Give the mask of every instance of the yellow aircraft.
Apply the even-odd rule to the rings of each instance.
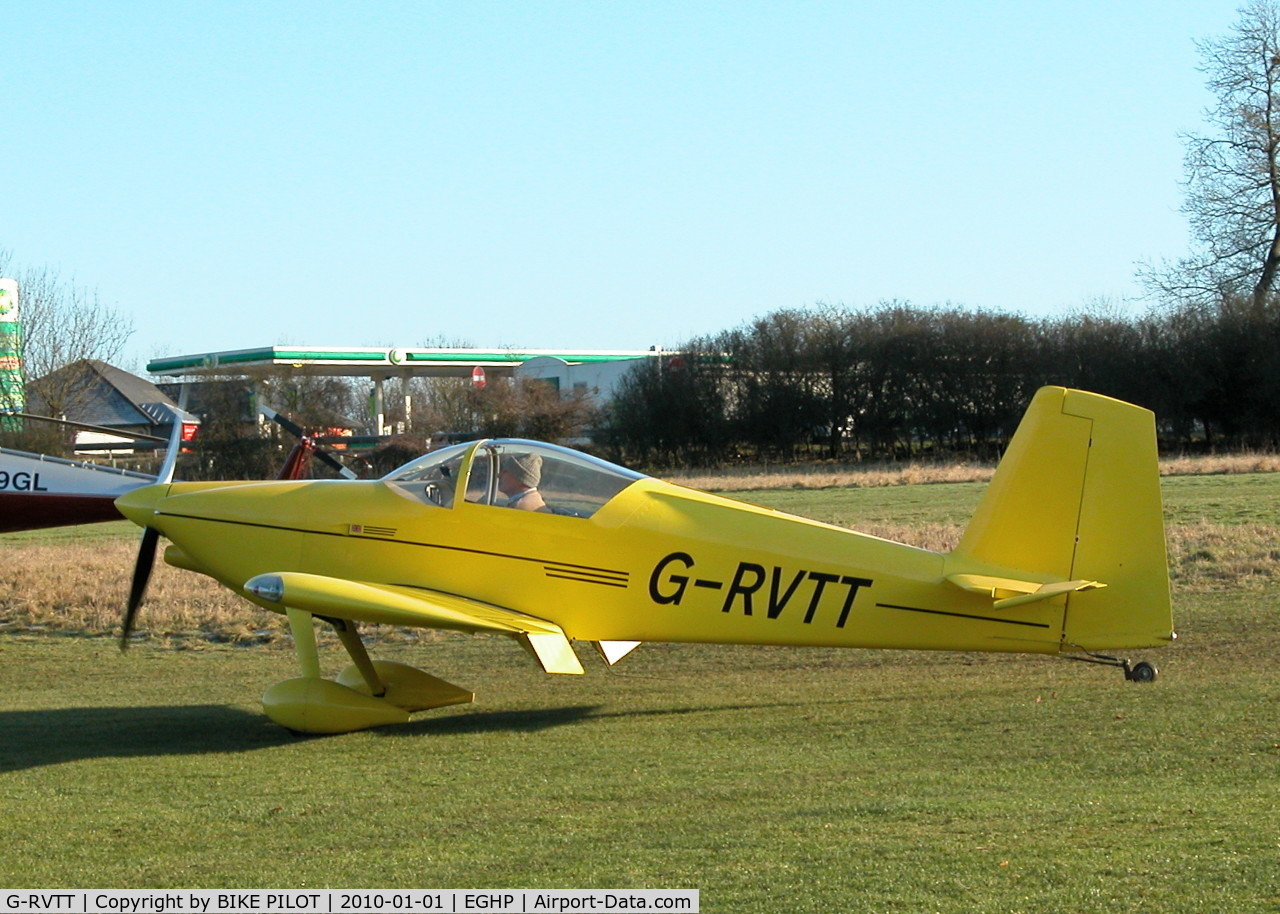
[[[1150,681],[1156,668],[1099,653],[1164,645],[1174,639],[1152,413],[1099,395],[1059,387],[1039,390],[957,548],[941,554],[670,484],[562,447],[513,439],[484,440],[434,451],[375,481],[344,480],[158,484],[131,491],[116,501],[122,513],[145,529],[124,625],[127,644],[160,534],[169,539],[165,561],[212,577],[261,607],[288,615],[303,675],[268,687],[262,701],[269,717],[295,732],[334,733],[408,720],[410,712],[469,701],[473,694],[405,664],[370,660],[356,627],[362,622],[505,634],[521,642],[548,673],[582,674],[572,641],[592,642],[610,665],[644,641],[691,642],[1042,653],[1123,666],[1127,679]],[[333,625],[354,663],[334,680],[322,679],[313,619]]]

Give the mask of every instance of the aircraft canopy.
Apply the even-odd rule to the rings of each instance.
[[[554,445],[519,439],[490,439],[446,447],[424,455],[388,474],[382,480],[405,495],[429,505],[452,508],[460,496],[472,504],[503,506],[507,499],[498,485],[503,470],[513,472],[527,485],[537,488],[546,502],[549,513],[588,518],[615,495],[644,475],[583,453]]]

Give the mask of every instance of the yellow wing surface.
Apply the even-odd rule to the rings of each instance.
[[[491,632],[515,636],[532,652],[547,673],[580,674],[584,671],[563,630],[555,623],[464,597],[417,587],[368,583],[300,572],[280,572],[256,576],[244,585],[247,591],[261,599],[322,617],[333,617],[368,623],[437,628],[468,632]]]

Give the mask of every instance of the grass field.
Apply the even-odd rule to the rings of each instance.
[[[0,537],[6,561],[0,581],[0,887],[97,887],[700,888],[704,911],[1180,912],[1280,910],[1280,686],[1276,572],[1280,563],[1280,473],[1165,479],[1180,642],[1145,656],[1163,669],[1154,685],[1129,684],[1114,670],[1031,657],[647,644],[611,672],[584,654],[587,677],[546,677],[506,639],[384,635],[375,654],[412,663],[476,691],[477,703],[424,714],[408,725],[321,739],[296,739],[263,718],[256,699],[268,684],[297,673],[294,658],[263,612],[239,610],[195,576],[158,569],[156,604],[140,624],[165,633],[121,655],[111,637],[137,536],[119,524],[60,534]],[[887,488],[752,491],[749,500],[926,544],[952,541],[982,490],[981,482]],[[330,672],[345,664],[339,648],[323,653]]]

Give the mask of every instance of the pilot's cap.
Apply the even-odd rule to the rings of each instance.
[[[516,480],[525,486],[533,488],[539,485],[541,473],[542,458],[539,454],[526,453],[512,456],[507,462],[507,468]]]

